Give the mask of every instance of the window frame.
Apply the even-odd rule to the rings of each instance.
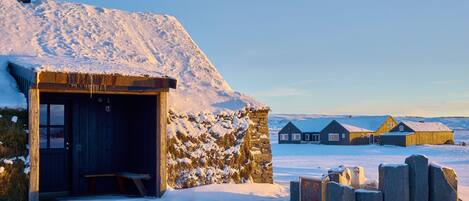
[[[292,140],[295,141],[301,141],[301,133],[293,133],[292,136]]]
[[[340,134],[338,133],[329,133],[328,136],[328,141],[335,142],[339,142],[340,140]]]
[[[304,140],[306,141],[310,141],[310,138],[311,134],[307,133],[305,134],[304,135]]]
[[[40,147],[41,150],[46,150],[65,149],[66,147],[66,135],[65,137],[66,128],[65,123],[66,125],[66,119],[65,114],[66,106],[65,104],[57,103],[41,103],[40,106],[45,105],[46,105],[46,119],[45,125],[40,123],[42,122],[40,120],[39,123],[39,129],[45,129],[46,131],[46,144],[45,142],[46,147]],[[58,105],[63,106],[63,121],[61,125],[55,124],[51,124],[51,105]],[[53,128],[58,128],[63,130],[64,134],[63,141],[63,146],[61,147],[51,147],[51,129],[55,129]]]
[[[404,132],[405,130],[405,129],[404,125],[399,125],[399,126],[398,130],[399,128],[399,132]]]
[[[289,135],[287,134],[280,134],[280,140],[283,141],[288,141],[289,139]]]

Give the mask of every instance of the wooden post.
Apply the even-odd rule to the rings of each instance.
[[[166,164],[167,164],[166,160],[167,150],[167,120],[168,108],[167,106],[168,92],[162,92],[158,94],[157,120],[158,132],[157,137],[158,157],[159,169],[158,171],[159,177],[157,193],[158,197],[162,196],[166,190],[167,184],[167,169]]]
[[[39,89],[30,88],[29,91],[29,145],[30,165],[30,169],[29,192],[29,201],[39,201],[39,171],[40,153],[39,155],[40,148],[39,139],[40,141],[39,132],[39,108],[40,104],[39,93]]]

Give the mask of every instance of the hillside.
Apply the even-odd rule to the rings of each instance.
[[[19,3],[15,0],[1,0],[0,5],[0,73],[2,92],[0,96],[0,107],[24,107],[24,97],[18,94],[14,84],[6,71],[6,61],[14,62],[33,68],[37,71],[58,71],[151,76],[156,77],[168,76],[178,79],[178,88],[170,94],[170,108],[176,111],[187,112],[237,110],[247,106],[262,107],[262,105],[250,97],[234,91],[230,87],[217,70],[175,17],[160,14],[127,12],[118,10],[99,8],[82,4],[43,0],[28,4]]]

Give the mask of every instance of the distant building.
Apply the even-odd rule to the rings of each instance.
[[[397,122],[390,116],[339,116],[337,117],[329,117],[313,118],[301,120],[291,121],[279,131],[279,144],[317,143],[330,144],[364,144],[373,143],[377,138],[375,137],[387,132],[396,126]],[[339,142],[335,141],[329,141],[329,134],[332,134],[334,140],[338,133],[340,137],[344,136],[344,138],[339,138]],[[352,139],[348,138],[351,132]]]
[[[444,124],[439,122],[417,122],[405,121],[400,123],[388,133],[383,134],[381,137],[381,144],[388,145],[407,146],[428,144],[432,145],[445,144],[454,144],[454,132]]]

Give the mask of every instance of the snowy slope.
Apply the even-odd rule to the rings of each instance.
[[[51,0],[38,1],[31,4],[22,4],[14,0],[0,0],[0,57],[29,66],[39,71],[56,71],[102,73],[116,73],[126,75],[144,75],[157,77],[166,76],[173,77],[178,80],[178,89],[170,93],[170,107],[177,111],[188,112],[231,110],[241,109],[246,106],[263,107],[260,103],[249,97],[232,90],[206,56],[194,42],[178,21],[172,16],[147,13],[134,13],[117,10],[100,8],[76,3],[58,2]],[[0,72],[0,77],[7,77],[4,64]]]

